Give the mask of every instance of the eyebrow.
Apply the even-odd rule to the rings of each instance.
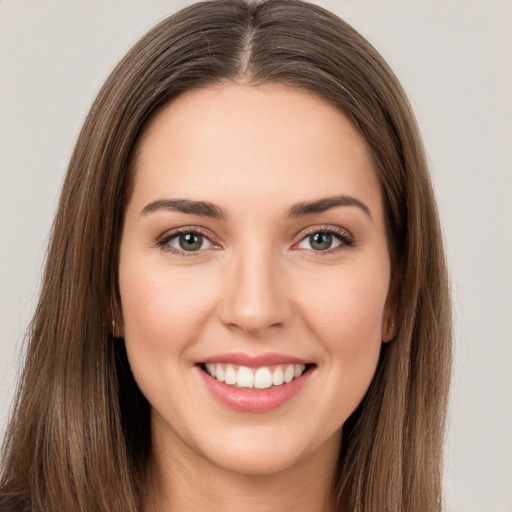
[[[314,214],[321,213],[333,208],[343,206],[353,206],[360,209],[372,220],[370,209],[361,201],[351,196],[345,195],[337,195],[335,196],[329,197],[309,202],[302,202],[295,205],[290,209],[287,216],[293,218],[303,217],[304,216]]]
[[[224,220],[228,217],[227,213],[220,207],[210,202],[185,199],[158,199],[147,204],[142,210],[141,215],[146,215],[152,212],[163,210],[167,210]],[[287,213],[286,218],[297,218],[309,215],[321,213],[336,207],[347,206],[351,206],[356,207],[363,211],[372,220],[371,212],[368,207],[361,201],[351,196],[345,195],[337,195],[331,197],[323,198],[308,202],[301,202],[292,206]]]
[[[219,207],[209,202],[184,199],[160,199],[151,202],[145,206],[141,213],[143,215],[160,210],[167,210],[181,212],[181,213],[197,215],[209,217],[217,219],[223,219],[227,218],[227,214]]]

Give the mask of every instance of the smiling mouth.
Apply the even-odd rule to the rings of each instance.
[[[252,368],[247,366],[221,363],[201,363],[199,366],[204,372],[216,380],[236,389],[263,390],[277,387],[287,384],[300,377],[314,366],[313,364],[281,364]]]

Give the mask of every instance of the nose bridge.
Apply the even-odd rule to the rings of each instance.
[[[281,325],[286,321],[288,308],[279,259],[271,247],[253,243],[234,252],[230,261],[229,280],[221,310],[222,322],[230,326],[235,326],[246,332],[255,333],[268,327]]]

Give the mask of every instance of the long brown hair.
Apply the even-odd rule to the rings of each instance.
[[[451,359],[450,301],[440,227],[422,143],[409,103],[395,76],[374,48],[349,25],[320,7],[297,0],[215,0],[195,4],[162,21],[132,48],[106,81],[88,115],[71,158],[53,228],[40,300],[28,333],[27,355],[13,414],[4,442],[0,488],[0,506],[6,512],[25,510],[65,512],[137,512],[142,504],[151,446],[148,404],[133,381],[122,342],[112,336],[112,313],[119,305],[117,275],[120,234],[133,171],[133,152],[140,134],[149,117],[185,90],[220,82],[279,83],[309,91],[329,101],[350,118],[372,149],[385,203],[398,331],[393,341],[383,346],[377,371],[367,396],[343,427],[343,441],[333,493],[333,508],[338,511],[377,512],[432,512],[441,510],[441,457]]]

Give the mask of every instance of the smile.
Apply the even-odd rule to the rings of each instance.
[[[289,383],[302,376],[306,369],[306,364],[283,364],[254,368],[229,364],[215,363],[206,363],[203,368],[208,374],[220,382],[236,388],[257,389],[267,389]]]
[[[245,354],[224,354],[211,357],[196,364],[201,380],[214,398],[228,408],[243,412],[262,413],[273,411],[283,406],[299,394],[315,372],[317,365],[295,357],[276,354],[265,354],[258,356],[249,356]]]

